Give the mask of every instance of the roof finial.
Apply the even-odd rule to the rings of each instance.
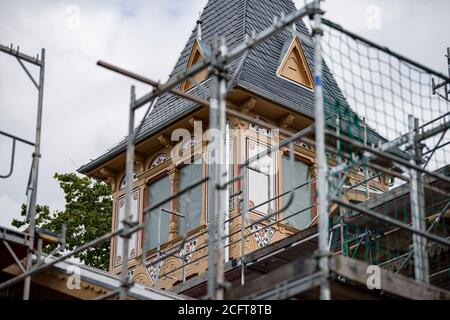
[[[199,19],[197,21],[197,37],[198,41],[201,41],[202,39],[202,26],[201,28],[203,21],[202,22],[201,17],[199,17]]]

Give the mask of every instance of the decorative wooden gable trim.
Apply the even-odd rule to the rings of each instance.
[[[201,48],[201,46],[198,40],[199,39],[196,39],[193,46],[188,62],[187,66],[187,70],[193,66],[203,60],[205,56]],[[181,89],[182,91],[186,91],[195,86],[195,83],[200,83],[206,79],[208,75],[208,70],[206,69],[201,72],[197,73],[196,75],[192,77],[194,83],[188,80],[182,83]]]
[[[313,79],[303,50],[301,44],[299,37],[294,37],[284,58],[283,59],[277,74],[284,78],[311,89],[313,88]]]

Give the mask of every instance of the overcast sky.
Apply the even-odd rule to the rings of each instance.
[[[44,106],[42,149],[38,202],[49,205],[52,210],[64,208],[64,197],[53,177],[54,173],[73,172],[81,166],[105,151],[126,134],[129,89],[132,81],[94,66],[99,58],[158,80],[166,80],[193,28],[199,13],[207,0],[162,0],[140,1],[135,0],[91,1],[24,0],[14,1],[0,0],[0,44],[20,46],[21,51],[34,55],[44,46],[47,51],[47,61]],[[339,23],[351,30],[410,57],[442,72],[447,72],[444,57],[445,48],[450,45],[448,40],[450,1],[442,0],[423,1],[417,0],[384,1],[380,0],[327,0],[324,5],[327,10],[326,17]],[[34,140],[37,94],[36,90],[13,57],[0,53],[0,130],[12,133],[29,140]],[[11,219],[19,213],[21,203],[25,202],[25,190],[30,168],[32,148],[18,144],[14,175],[7,180],[0,180],[0,225],[10,226]],[[8,170],[11,144],[10,140],[0,137],[0,173],[4,174]],[[368,15],[375,4],[380,10],[380,22],[373,24]],[[147,87],[137,84],[138,97],[147,92]],[[297,6],[303,4],[305,0],[296,0]],[[36,77],[37,71],[30,67]]]

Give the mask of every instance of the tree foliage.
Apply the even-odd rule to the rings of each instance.
[[[36,211],[36,226],[42,228],[55,232],[60,232],[62,225],[66,224],[66,250],[72,250],[77,247],[93,240],[111,231],[112,217],[112,193],[110,187],[103,183],[87,177],[80,177],[72,172],[67,174],[55,174],[54,178],[58,181],[60,186],[64,193],[66,203],[64,211],[57,211],[51,212],[48,206],[38,205]],[[87,265],[101,269],[108,270],[109,264],[110,242],[105,240],[105,242],[82,252],[75,256]],[[22,220],[14,219],[11,224],[19,229],[28,225],[26,218]],[[26,205],[23,203],[21,213],[22,218],[26,216]],[[52,251],[52,246],[44,248],[46,252]]]

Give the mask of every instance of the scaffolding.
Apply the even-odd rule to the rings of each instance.
[[[29,227],[27,233],[27,243],[28,249],[26,266],[24,270],[20,262],[16,263],[22,268],[24,273],[30,272],[33,267],[33,255],[35,247],[35,228],[36,206],[38,186],[39,164],[41,156],[41,140],[42,122],[43,102],[45,71],[45,49],[41,49],[41,54],[33,57],[24,53],[20,52],[20,47],[14,48],[12,43],[10,47],[0,45],[0,51],[11,56],[15,57],[22,68],[38,91],[37,111],[37,115],[35,131],[35,138],[34,142],[21,138],[15,135],[0,131],[0,134],[12,140],[12,144],[10,165],[10,169],[6,175],[1,175],[0,178],[5,179],[9,178],[13,174],[15,158],[16,144],[18,142],[34,147],[34,151],[32,155],[32,162],[28,184],[27,185],[26,194],[28,198],[27,203],[27,213],[26,218],[29,223]],[[31,277],[27,276],[25,279],[23,296],[24,300],[29,300]],[[39,67],[39,80],[35,79],[25,64],[26,63]],[[12,250],[8,250],[16,262],[17,258]],[[36,241],[42,245],[42,238]]]
[[[311,272],[300,276],[297,272],[281,283],[268,284],[264,294],[251,296],[255,298],[292,297],[315,287],[320,287],[320,299],[329,300],[332,296],[330,285],[331,273],[340,273],[350,278],[350,274],[336,266],[337,254],[358,260],[367,256],[372,264],[383,266],[390,263],[390,258],[403,259],[398,273],[408,264],[414,265],[413,279],[424,285],[430,282],[429,247],[437,245],[449,248],[450,240],[445,234],[433,232],[449,210],[449,171],[431,171],[426,168],[432,158],[443,154],[444,163],[447,143],[443,140],[450,124],[449,107],[445,100],[432,101],[432,92],[418,91],[419,103],[432,102],[434,116],[418,118],[407,111],[407,127],[387,128],[383,133],[389,139],[383,139],[366,120],[351,111],[351,107],[361,105],[377,111],[355,91],[356,83],[367,76],[372,87],[379,87],[371,77],[373,73],[356,73],[350,68],[351,77],[345,76],[347,62],[339,59],[353,56],[345,53],[345,49],[353,50],[361,45],[370,52],[375,51],[377,61],[381,62],[380,53],[388,56],[387,65],[395,69],[390,58],[398,61],[409,77],[409,91],[404,94],[400,78],[400,90],[390,102],[393,107],[406,96],[414,94],[413,84],[423,85],[422,78],[417,81],[410,73],[435,77],[445,82],[450,81],[448,77],[354,34],[323,18],[320,1],[315,1],[289,15],[276,18],[272,26],[260,33],[248,36],[242,44],[230,50],[224,38],[214,39],[211,57],[172,77],[163,84],[102,61],[97,62],[99,66],[151,86],[153,90],[140,98],[136,97],[135,87],[131,86],[126,155],[126,180],[125,216],[122,227],[47,262],[27,268],[21,275],[0,284],[0,290],[17,283],[86,249],[116,237],[121,237],[123,242],[121,280],[117,288],[101,298],[108,299],[116,296],[127,300],[134,285],[128,274],[129,241],[132,235],[147,228],[150,220],[157,218],[160,224],[162,214],[177,215],[183,219],[183,232],[180,243],[167,250],[162,250],[158,239],[157,257],[147,262],[146,245],[141,259],[145,267],[155,266],[180,252],[181,266],[158,276],[162,278],[182,269],[182,283],[186,282],[185,267],[202,259],[208,259],[207,284],[207,299],[226,299],[228,286],[225,276],[228,265],[225,258],[225,249],[239,243],[242,251],[239,262],[241,286],[246,284],[246,270],[257,260],[250,261],[245,251],[245,240],[257,232],[254,227],[263,222],[265,231],[281,221],[316,207],[317,215],[308,227],[317,227],[313,233],[290,244],[289,249],[314,240],[316,245],[311,261]],[[270,130],[276,129],[287,138],[271,146],[269,150],[248,159],[239,165],[240,175],[227,181],[224,143],[218,142],[215,147],[217,161],[210,165],[209,175],[163,200],[152,204],[143,210],[144,222],[134,221],[131,214],[132,188],[136,138],[142,126],[135,127],[135,112],[150,103],[146,116],[151,112],[155,99],[168,92],[207,108],[209,112],[209,128],[220,132],[219,141],[225,141],[226,116],[235,116]],[[227,66],[263,42],[286,29],[292,28],[293,24],[304,17],[311,17],[315,57],[314,66],[315,124],[301,131],[295,132],[269,124],[228,107],[227,95],[234,80],[227,75]],[[289,166],[294,167],[294,144],[303,142],[316,147],[318,177],[298,185],[290,180],[290,189],[254,207],[249,206],[247,187],[250,165],[281,147],[289,147]],[[183,195],[204,184],[208,186],[208,211],[213,215],[206,231],[189,237],[187,223],[189,212],[183,213],[162,209],[164,204]],[[405,205],[410,213],[409,219],[378,210],[380,204],[372,203],[384,198],[371,190],[371,182],[386,175],[398,178],[405,183],[397,188],[406,188],[410,199]],[[176,86],[204,71],[208,71],[211,77],[210,101],[179,90]],[[296,191],[315,182],[317,186],[317,202],[280,220],[275,218],[290,207]],[[345,112],[335,109],[337,103],[324,94],[325,77],[335,65],[342,68],[333,75],[341,74],[342,94],[350,106],[343,105]],[[377,262],[372,245],[381,246],[380,242],[399,230],[401,237],[398,241],[412,244],[406,252],[398,252],[393,258],[387,255]],[[280,208],[255,221],[249,219],[250,211],[282,197],[287,197],[287,202]],[[185,243],[208,234],[208,245],[195,248],[196,253],[208,247],[208,253],[195,259],[188,259],[193,253],[183,250]],[[241,214],[230,218],[226,215],[227,187],[237,181],[241,181],[242,189],[229,196],[239,209]],[[429,217],[426,212],[425,197],[426,190],[440,195],[442,201],[432,206],[441,213]],[[364,200],[357,204],[345,198],[347,192],[363,187]],[[355,167],[363,168],[364,180],[348,185],[349,176]],[[241,220],[241,229],[234,232],[227,231],[226,225],[237,219]],[[429,151],[423,152],[423,143],[441,136]],[[373,103],[381,102],[385,113],[390,103],[377,96]],[[329,154],[334,154],[338,160],[336,166],[329,167]],[[332,206],[338,206],[339,215],[331,217]],[[278,253],[269,251],[258,260],[266,259]],[[334,48],[341,56],[337,58],[332,55]],[[427,228],[425,220],[431,218],[431,225]],[[337,34],[338,45],[331,38]],[[157,212],[160,217],[152,217],[152,212]],[[349,45],[350,41],[355,41],[357,46]],[[381,76],[385,69],[378,69]],[[354,90],[348,91],[347,84]]]

